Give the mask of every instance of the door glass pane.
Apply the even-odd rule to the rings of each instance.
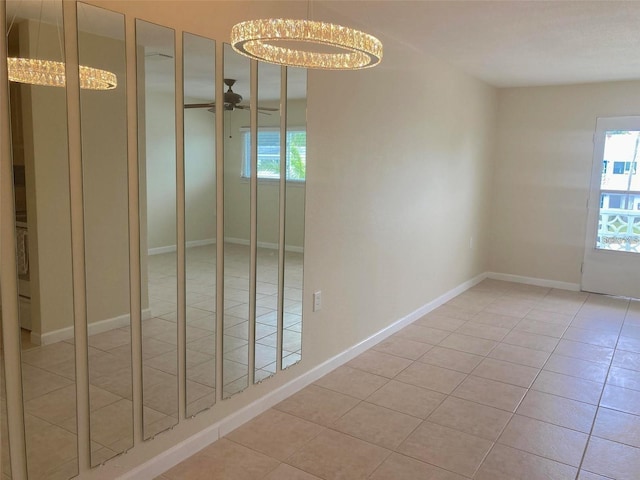
[[[601,183],[599,220],[596,241],[596,249],[640,253],[640,179],[638,175],[638,154],[640,147],[640,131],[630,130],[614,130],[606,131]]]

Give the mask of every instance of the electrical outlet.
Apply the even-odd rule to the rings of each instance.
[[[321,310],[322,302],[322,291],[318,291],[313,293],[313,311],[315,312]]]
[[[474,238],[475,237],[471,236],[469,242],[469,248],[472,249],[474,248]]]

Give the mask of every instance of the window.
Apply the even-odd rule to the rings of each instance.
[[[620,209],[622,204],[621,199],[622,199],[622,195],[609,195],[609,208],[612,209]]]
[[[624,174],[630,171],[631,167],[631,164],[633,163],[633,174],[636,174],[637,162],[619,162],[614,162],[613,171],[614,174]]]
[[[276,128],[260,128],[258,132],[257,161],[257,173],[259,179],[280,179],[280,131]],[[291,181],[304,181],[306,176],[306,130],[299,128],[288,130],[286,134],[287,149],[286,154],[286,180]],[[250,178],[251,157],[250,140],[250,129],[242,130],[242,144],[243,166],[242,177]]]

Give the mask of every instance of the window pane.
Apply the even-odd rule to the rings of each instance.
[[[289,130],[287,133],[287,152],[286,156],[287,162],[287,179],[292,180],[304,180],[306,176],[306,131],[298,130]]]
[[[601,190],[632,191],[640,191],[640,179],[636,174],[638,158],[637,158],[640,142],[640,131],[608,131],[605,136],[604,163],[601,185]]]
[[[279,130],[261,129],[258,132],[258,148],[257,168],[258,178],[267,179],[279,179],[280,141]],[[288,130],[287,135],[287,150],[286,154],[287,164],[287,180],[304,181],[306,173],[306,130]],[[250,178],[250,157],[251,153],[249,147],[250,131],[243,131],[244,160],[243,177]]]
[[[640,253],[640,181],[636,173],[637,161],[640,143],[640,131],[608,131],[605,138],[604,159],[604,165],[601,183],[599,224],[596,242],[596,248],[606,250],[623,251]],[[606,168],[610,164],[614,168]]]

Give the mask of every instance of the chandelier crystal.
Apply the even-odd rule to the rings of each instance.
[[[381,62],[383,54],[382,43],[375,37],[364,32],[339,25],[324,22],[296,19],[258,19],[241,22],[233,26],[231,32],[231,43],[234,50],[253,59],[288,66],[319,69],[342,70],[352,70],[372,67]],[[278,46],[277,43],[282,41],[313,44],[336,49],[336,53],[326,53],[303,49],[297,49],[286,46]]]
[[[56,61],[10,57],[11,58],[7,58],[8,74],[9,80],[15,82],[37,85],[61,87],[66,86],[65,63]],[[117,88],[117,76],[113,73],[105,70],[79,65],[79,74],[80,88],[84,89],[99,90],[109,90]]]

